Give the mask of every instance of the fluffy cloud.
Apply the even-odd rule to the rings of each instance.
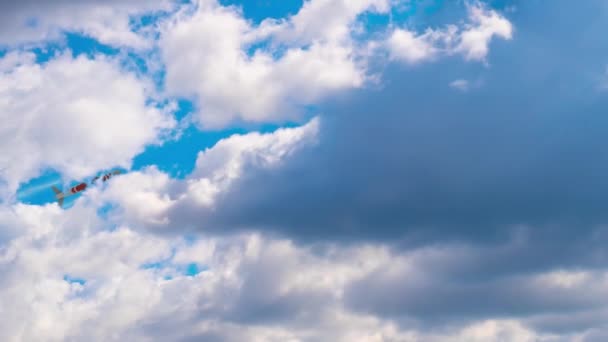
[[[489,50],[488,46],[491,40],[495,36],[505,39],[512,39],[513,28],[510,22],[499,14],[492,10],[487,10],[479,6],[469,6],[469,17],[471,24],[467,25],[462,32],[457,46],[454,48],[456,52],[462,53],[467,60],[484,60]]]
[[[148,14],[159,11],[166,11],[172,8],[172,1],[166,0],[151,2],[139,0],[120,1],[122,0],[100,1],[96,0],[76,1],[64,0],[51,2],[42,0],[27,0],[16,2],[3,2],[0,6],[0,45],[7,45],[11,46],[28,43],[40,43],[44,41],[57,39],[65,31],[78,32],[96,39],[105,44],[141,48],[151,46],[149,42],[142,36],[134,32],[131,22],[133,16]]]
[[[598,67],[605,65],[605,53],[597,54],[596,48],[608,51],[607,46],[597,37],[582,41],[575,37],[606,19],[599,16],[575,32],[554,29],[517,17],[514,23],[523,32],[513,44],[499,47],[492,69],[455,59],[404,70],[395,65],[386,70],[383,91],[358,91],[347,99],[324,105],[323,110],[331,114],[324,117],[318,146],[295,157],[279,171],[252,171],[249,177],[239,180],[220,200],[217,211],[211,216],[201,215],[201,220],[225,230],[254,226],[287,234],[297,239],[395,239],[409,234],[421,239],[453,239],[491,240],[501,237],[513,224],[532,224],[539,226],[538,239],[572,241],[571,228],[586,243],[592,241],[587,235],[592,228],[608,221],[606,195],[608,188],[603,179],[608,170],[608,160],[601,151],[605,150],[606,136],[600,127],[604,127],[606,97],[596,91]],[[464,96],[445,85],[457,78],[471,79],[471,91]],[[539,15],[556,27],[563,19],[558,14],[546,15],[531,3],[528,10]],[[589,61],[582,65],[578,60],[580,51],[586,51]],[[585,13],[595,13],[597,4],[579,10]],[[554,225],[560,225],[559,236],[549,230]],[[564,43],[577,47],[565,53]],[[554,57],[548,62],[545,57],[549,51]],[[483,87],[477,87],[477,80],[483,80]],[[582,255],[583,249],[569,255]],[[291,205],[296,197],[299,205]],[[576,26],[574,17],[569,26]]]
[[[447,55],[456,54],[462,54],[466,60],[485,61],[491,40],[495,37],[511,40],[513,32],[513,26],[509,21],[494,10],[487,9],[484,4],[477,2],[468,4],[469,22],[461,27],[450,25],[442,30],[429,29],[421,35],[403,28],[398,28],[393,31],[387,40],[386,44],[392,59],[406,62],[412,64],[435,59],[441,54]]]
[[[338,90],[360,87],[365,81],[365,63],[360,61],[354,41],[350,38],[351,26],[357,15],[370,10],[386,12],[389,7],[385,1],[334,1],[316,0],[306,3],[296,15],[282,21],[267,20],[257,27],[245,20],[235,8],[222,6],[213,1],[201,1],[193,8],[187,8],[174,17],[163,30],[160,44],[167,69],[167,89],[172,94],[189,94],[196,97],[200,108],[199,121],[205,127],[221,127],[235,120],[258,122],[281,120],[292,117],[306,106]],[[263,45],[253,55],[247,54],[247,49],[255,48],[256,44]]]
[[[345,41],[349,41],[357,16],[365,12],[384,13],[388,13],[391,7],[391,2],[388,0],[356,0],[352,1],[342,0],[314,0],[305,2],[303,6],[296,15],[282,22],[275,28],[274,33],[279,40],[288,42],[309,43],[317,41],[331,41],[336,42]],[[267,20],[267,25],[274,22],[271,20]]]
[[[410,63],[415,63],[434,58],[439,51],[439,49],[434,45],[434,40],[441,38],[441,35],[437,35],[437,33],[431,30],[421,35],[416,36],[416,34],[410,31],[402,29],[395,29],[391,35],[387,42],[391,57],[393,59],[404,61]]]
[[[561,13],[523,26],[515,51],[499,54],[491,73],[475,64],[447,61],[426,69],[388,69],[387,86],[381,94],[356,93],[347,104],[325,104],[328,115],[305,125],[264,134],[235,135],[198,154],[195,171],[184,180],[172,179],[154,167],[124,175],[88,192],[68,211],[55,206],[0,205],[0,310],[0,340],[11,340],[349,341],[602,341],[608,334],[604,323],[608,317],[606,219],[605,97],[580,93],[581,75],[597,75],[599,61],[591,52],[607,48],[602,39],[579,39],[589,28],[574,19],[597,20],[592,2],[573,8],[565,1],[554,7],[522,3],[532,13]],[[0,59],[0,108],[11,113],[0,130],[3,175],[13,182],[46,165],[76,177],[113,164],[129,165],[130,158],[146,144],[157,141],[159,132],[174,125],[169,115],[146,103],[145,81],[124,73],[113,59],[63,57],[37,66],[32,55],[10,54]],[[252,65],[275,69],[295,54],[288,72],[303,82],[329,68],[324,63],[304,63],[327,47],[346,49],[334,67],[337,71],[353,48],[349,26],[363,10],[386,11],[383,2],[311,1],[294,17],[253,26],[232,9],[204,1],[195,13],[185,12],[163,32],[179,35],[180,20],[192,24],[199,15],[234,32],[235,42],[209,38],[209,47],[231,46],[242,53],[214,55],[217,60],[229,56],[239,68],[228,85],[255,98],[258,79],[240,90],[241,72],[252,72]],[[458,27],[448,52],[483,61],[491,38],[508,36],[505,22],[491,11],[471,12],[471,24]],[[404,60],[422,61],[447,51],[423,52],[445,43],[446,31],[430,31],[402,36]],[[475,80],[479,71],[488,86],[465,97],[444,86],[458,77]],[[261,62],[244,53],[251,43],[281,43],[280,54]],[[318,89],[343,89],[343,83],[324,79],[311,88],[297,87],[305,99],[319,100]],[[176,94],[190,91],[202,96],[200,83],[187,84],[198,77],[175,79]],[[231,118],[252,119],[226,110],[231,100],[220,100],[215,109]],[[68,127],[58,133],[48,130],[60,112]],[[277,99],[299,93],[284,87],[288,82],[280,78]],[[185,55],[197,62],[202,53],[191,53],[184,39]],[[335,21],[319,21],[318,13],[334,13]],[[592,73],[579,65],[582,51],[586,57]],[[215,95],[200,103],[204,115],[206,101],[214,106]],[[273,96],[261,99],[276,107]],[[596,86],[597,78],[591,77],[588,89]],[[188,238],[178,237],[186,229],[190,229]]]
[[[596,307],[607,299],[603,284],[606,278],[602,271],[556,271],[533,275],[522,274],[511,280],[478,283],[478,292],[470,292],[472,296],[500,286],[527,295],[512,298],[507,310],[518,304],[532,308],[527,319],[506,318],[489,314],[480,319],[470,317],[472,297],[460,299],[470,307],[459,311],[458,318],[443,324],[423,314],[404,298],[431,303],[425,309],[440,311],[450,308],[457,295],[436,301],[440,287],[416,287],[420,284],[441,284],[452,290],[463,285],[470,276],[460,273],[470,268],[479,257],[479,249],[464,246],[433,246],[396,253],[383,245],[359,244],[347,247],[333,244],[299,246],[290,241],[256,234],[243,234],[220,237],[198,236],[194,239],[160,237],[122,226],[110,231],[104,222],[96,218],[93,208],[78,202],[73,209],[65,211],[52,204],[42,207],[22,205],[1,208],[13,212],[9,222],[0,214],[0,225],[12,224],[21,234],[0,244],[0,266],[3,276],[0,282],[0,311],[6,319],[0,322],[2,340],[132,340],[136,341],[212,339],[222,341],[252,340],[269,341],[293,340],[298,341],[487,341],[500,339],[507,341],[549,341],[602,334],[599,330],[585,328],[558,333],[534,327],[542,320],[546,327],[564,318],[543,316],[543,302],[530,297],[535,294],[545,298],[556,290],[554,301],[564,313],[573,302],[580,312],[592,313]],[[457,276],[462,282],[447,284],[444,278]],[[353,301],[359,303],[375,303],[379,311],[368,306],[353,305]],[[571,295],[583,301],[560,302]],[[394,314],[386,315],[386,307],[400,309]],[[596,303],[583,300],[586,296],[596,298]],[[378,297],[391,298],[388,306]],[[356,291],[365,287],[364,295]]]
[[[210,213],[216,210],[216,203],[236,180],[246,176],[252,169],[276,169],[287,159],[301,149],[315,144],[320,120],[314,117],[308,124],[293,128],[283,128],[271,133],[263,134],[253,132],[243,135],[234,135],[220,141],[212,148],[199,152],[194,172],[184,181],[173,180],[153,167],[140,172],[133,172],[115,179],[111,182],[106,190],[100,192],[93,189],[86,194],[84,200],[89,200],[99,204],[107,202],[116,206],[116,210],[112,212],[118,222],[129,222],[155,229],[166,229],[179,230],[185,227],[193,227],[198,219],[192,217],[199,214]]]
[[[158,142],[161,132],[174,126],[174,121],[171,114],[147,102],[146,81],[122,70],[118,61],[101,56],[91,59],[83,57],[73,58],[67,52],[44,64],[36,64],[34,54],[12,52],[0,60],[0,118],[3,123],[0,129],[0,165],[2,179],[6,182],[9,190],[14,191],[19,183],[37,175],[41,169],[49,167],[59,171],[68,178],[81,178],[101,169],[119,165],[129,167],[133,155],[141,152],[146,144]]]

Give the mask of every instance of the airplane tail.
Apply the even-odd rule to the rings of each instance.
[[[64,195],[62,191],[56,187],[55,186],[51,186],[51,188],[55,194],[58,202],[59,206],[62,207],[64,199]]]

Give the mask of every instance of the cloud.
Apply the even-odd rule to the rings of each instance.
[[[360,60],[355,43],[350,37],[350,26],[358,14],[371,9],[386,11],[388,7],[384,1],[335,2],[317,0],[306,3],[296,15],[282,21],[266,20],[257,27],[245,20],[235,7],[223,7],[214,1],[202,1],[192,8],[185,9],[168,22],[162,31],[160,45],[167,70],[166,87],[170,94],[188,94],[196,97],[199,109],[198,120],[204,127],[213,128],[223,127],[234,121],[257,122],[279,121],[287,119],[298,119],[295,115],[307,106],[340,90],[360,87],[366,81],[365,62]],[[323,17],[332,19],[318,22],[320,12],[336,14]],[[257,44],[263,44],[251,55],[246,49],[254,48]]]
[[[586,271],[574,270],[546,269],[530,273],[514,270],[500,272],[514,256],[509,250],[512,243],[479,249],[458,246],[437,248],[427,247],[409,254],[405,257],[394,257],[390,266],[378,269],[352,284],[345,292],[345,300],[353,309],[388,317],[411,317],[426,321],[433,326],[462,321],[474,321],[486,318],[534,317],[552,313],[554,319],[566,317],[573,312],[585,311],[589,313],[604,309],[608,298],[604,283],[606,278],[603,269]],[[495,270],[479,268],[483,263],[478,258],[496,259]],[[578,330],[583,331],[592,327],[595,323],[592,319],[587,326],[581,324],[564,329],[570,332]],[[543,248],[542,243],[531,243],[526,248]]]
[[[434,46],[433,38],[437,37],[434,31],[429,31],[422,35],[416,36],[414,32],[402,29],[395,29],[388,40],[388,46],[392,59],[401,60],[410,63],[415,63],[434,58],[438,52],[438,48]]]
[[[15,46],[25,44],[36,44],[59,39],[64,31],[77,32],[92,37],[105,44],[138,48],[151,47],[150,43],[145,37],[134,32],[131,21],[132,17],[164,11],[169,11],[173,7],[172,2],[167,0],[159,1],[153,3],[139,0],[119,1],[99,1],[95,0],[77,1],[64,0],[51,2],[42,0],[28,0],[16,2],[3,2],[0,6],[0,45]]]
[[[513,26],[510,21],[492,9],[487,9],[484,3],[476,1],[467,4],[468,13],[468,23],[459,26],[452,24],[443,29],[427,29],[423,34],[418,34],[407,29],[401,28],[394,29],[386,41],[386,45],[391,59],[413,64],[436,59],[442,55],[461,54],[466,60],[479,61],[484,61],[489,51],[489,45],[494,36],[508,40],[512,39],[513,31]]]
[[[511,24],[518,29],[518,38],[507,46],[496,46],[491,68],[450,58],[414,69],[388,65],[383,89],[356,90],[335,101],[328,98],[317,104],[324,115],[298,127],[234,135],[199,153],[194,172],[184,179],[173,179],[154,166],[129,173],[86,193],[70,208],[0,203],[0,315],[0,340],[47,340],[308,341],[590,341],[607,337],[606,217],[605,96],[594,92],[598,65],[604,65],[607,47],[595,25],[606,25],[595,3],[573,7],[564,0],[552,6],[523,2]],[[3,178],[13,183],[49,165],[74,178],[116,164],[128,166],[133,155],[162,138],[162,132],[175,126],[168,109],[149,103],[147,82],[123,70],[112,57],[74,58],[66,54],[39,66],[32,54],[10,53],[0,60],[0,109],[9,114],[0,129]],[[362,10],[387,11],[382,2],[311,1],[295,17],[253,25],[234,8],[203,1],[194,13],[186,6],[166,29],[177,37],[173,49],[182,47],[190,74],[200,69],[204,53],[187,49],[193,32],[227,31],[234,41],[216,36],[198,47],[215,58],[204,61],[220,68],[227,57],[240,69],[209,82],[228,80],[229,86],[253,99],[262,85],[279,84],[277,100],[292,94],[316,102],[324,98],[316,91],[353,88],[331,78],[287,92],[282,77],[256,79],[240,90],[242,73],[278,68],[287,59],[294,78],[304,83],[314,75],[335,75],[357,49],[348,27]],[[506,37],[504,21],[485,10],[481,16],[459,27],[449,50],[468,59],[484,60],[492,37]],[[439,29],[438,39],[412,33],[404,36],[410,45],[422,44],[419,52],[401,58],[422,61],[447,52],[423,53],[446,37]],[[237,113],[246,106],[226,107],[233,99],[217,101],[217,125],[240,120],[268,120],[264,113],[255,118]],[[483,79],[485,87],[464,96],[445,86],[456,79]],[[192,91],[201,97],[201,76],[187,78],[183,67],[183,79],[175,78],[175,95]],[[250,42],[279,45],[249,56]],[[259,108],[276,108],[278,102],[261,94]],[[333,50],[346,51],[332,63],[318,62]],[[318,13],[334,13],[335,21],[319,21]],[[200,103],[203,117],[216,95]],[[232,53],[214,53],[226,44]],[[101,218],[97,211],[111,207]]]
[[[0,114],[3,124],[0,130],[0,165],[3,179],[7,182],[8,190],[14,191],[19,183],[36,176],[43,168],[54,168],[68,178],[82,178],[101,169],[116,166],[129,167],[133,156],[141,152],[145,145],[159,142],[160,133],[175,126],[172,115],[153,103],[147,104],[148,98],[146,81],[122,70],[118,61],[100,55],[91,60],[84,57],[73,58],[67,53],[61,55],[45,64],[35,64],[33,54],[11,52],[0,61],[2,76],[0,80]]]
[[[214,237],[199,234],[194,240],[154,235],[122,225],[111,231],[94,213],[95,208],[78,202],[72,210],[61,210],[55,205],[40,207],[19,204],[2,210],[12,210],[11,223],[20,234],[8,241],[0,242],[0,266],[3,276],[0,280],[0,311],[8,317],[0,323],[1,339],[96,340],[244,340],[256,338],[269,341],[289,339],[307,341],[325,340],[340,341],[483,341],[501,338],[507,341],[550,340],[602,333],[586,328],[557,333],[534,328],[534,324],[541,318],[546,322],[560,322],[573,302],[582,311],[590,313],[605,300],[603,271],[557,271],[482,282],[469,282],[477,286],[482,299],[486,290],[500,288],[525,295],[512,297],[505,310],[522,305],[535,309],[525,318],[494,317],[490,314],[480,318],[470,318],[472,297],[442,297],[441,291],[467,288],[468,274],[462,274],[479,260],[480,250],[465,246],[434,246],[397,252],[382,244],[358,244],[347,246],[341,244],[323,243],[306,246],[298,245],[287,239],[273,238],[256,233]],[[451,311],[453,300],[467,301],[457,318],[445,324],[421,313],[410,301],[433,302],[424,310]],[[548,298],[562,310],[559,317],[550,318],[537,313]],[[205,270],[195,275],[184,274],[183,266],[195,263]],[[396,308],[410,317],[386,317],[386,309]],[[361,311],[361,303],[375,304],[366,312]],[[421,281],[431,286],[414,289]],[[393,298],[388,306],[380,298]],[[10,223],[0,215],[0,225]],[[508,303],[507,298],[491,297]],[[358,293],[366,285],[365,295]]]
[[[4,275],[0,283],[0,308],[12,308],[10,318],[0,323],[2,338],[63,340],[69,339],[107,340],[128,338],[132,340],[201,338],[214,336],[221,340],[261,338],[272,339],[286,338],[352,340],[347,336],[396,336],[394,325],[369,317],[355,315],[343,311],[337,302],[342,284],[375,266],[384,253],[376,248],[348,249],[332,249],[330,254],[319,255],[285,240],[269,239],[256,234],[217,238],[200,237],[194,243],[177,238],[167,239],[132,230],[124,226],[112,231],[105,230],[90,208],[77,204],[75,210],[62,211],[53,205],[42,207],[19,205],[13,207],[15,214],[13,222],[21,235],[4,244],[0,252],[0,267]],[[179,274],[179,265],[196,263],[209,269],[195,276]],[[318,325],[320,330],[310,331],[306,326]],[[276,320],[284,321],[285,327],[276,327]],[[83,279],[80,283],[65,281],[71,278]]]
[[[165,174],[152,167],[139,172],[133,172],[115,179],[106,190],[99,192],[94,189],[85,194],[84,199],[98,204],[107,202],[117,205],[116,220],[154,229],[178,231],[193,226],[195,213],[210,214],[216,210],[216,204],[237,180],[246,176],[253,169],[277,169],[287,160],[301,150],[316,143],[316,137],[320,124],[318,118],[314,118],[305,125],[293,128],[283,128],[270,133],[262,134],[253,132],[242,135],[233,135],[220,141],[211,148],[199,152],[194,171],[183,181],[171,179]]]
[[[359,90],[338,101],[326,103],[320,108],[325,113],[317,147],[302,151],[278,170],[251,170],[249,176],[238,180],[220,199],[213,214],[201,213],[200,219],[219,230],[237,230],[245,227],[276,231],[298,239],[369,239],[392,240],[405,235],[414,238],[491,240],[504,236],[510,227],[522,224],[537,226],[550,237],[550,228],[557,224],[565,231],[572,226],[583,236],[607,219],[604,175],[608,170],[608,164],[602,153],[605,143],[603,131],[605,98],[595,90],[597,65],[604,65],[605,58],[597,52],[599,38],[578,41],[574,32],[561,33],[517,16],[513,24],[521,28],[519,39],[498,48],[491,69],[453,59],[446,59],[434,64],[404,69],[392,64],[386,71],[383,91]],[[483,79],[485,85],[465,97],[445,86],[456,78]],[[576,56],[583,51],[588,51],[589,62],[581,65]],[[555,25],[564,18],[548,14],[541,17]],[[577,54],[565,52],[563,46],[568,43],[576,44]],[[530,3],[530,13],[542,13]],[[597,17],[588,24],[593,26],[604,18]],[[548,61],[544,57],[549,51],[555,57]],[[573,237],[564,233],[563,238],[567,241]],[[579,103],[585,103],[583,113]]]
[[[496,36],[505,39],[512,39],[513,28],[510,22],[499,14],[492,10],[489,11],[478,5],[476,6],[469,6],[469,18],[472,22],[461,34],[459,44],[455,47],[455,51],[463,53],[467,60],[484,60],[488,52],[488,46],[493,37]]]
[[[351,40],[352,27],[358,16],[366,12],[387,14],[390,10],[392,5],[391,1],[385,0],[358,0],[352,1],[340,0],[336,1],[324,0],[314,0],[305,2],[297,14],[287,19],[280,22],[274,34],[281,41],[293,43],[311,43],[317,41],[347,42]],[[269,20],[267,23],[273,22]]]
[[[451,82],[450,82],[449,86],[453,88],[454,89],[462,91],[468,91],[470,86],[468,80],[459,79]]]

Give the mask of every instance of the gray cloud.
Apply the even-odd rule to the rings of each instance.
[[[124,1],[112,0],[108,1],[92,0],[79,1],[69,0],[48,1],[36,0],[27,0],[23,1],[0,1],[0,47],[13,47],[28,44],[40,44],[61,38],[63,31],[77,32],[96,39],[103,43],[118,46],[144,47],[148,42],[130,30],[130,19],[147,14],[170,10],[177,1],[167,0],[153,2],[144,0],[132,0]]]
[[[537,4],[521,4],[512,19],[518,31],[513,42],[496,42],[489,57],[490,66],[486,67],[449,60],[412,69],[393,66],[385,73],[387,78],[382,91],[365,90],[325,105],[319,147],[302,152],[280,170],[261,170],[242,179],[218,206],[223,209],[208,215],[198,213],[208,228],[250,227],[271,228],[304,239],[330,238],[339,239],[391,239],[409,233],[425,236],[472,239],[503,238],[509,232],[499,228],[520,224],[548,227],[543,231],[552,236],[554,226],[563,237],[578,233],[566,231],[566,227],[575,227],[579,233],[605,221],[608,207],[608,183],[604,181],[608,170],[608,157],[604,152],[608,142],[605,133],[608,98],[595,90],[593,72],[602,70],[608,51],[608,44],[597,29],[607,16],[592,5],[582,5],[566,19],[555,8],[547,9]],[[452,91],[444,85],[460,75],[482,76],[485,86],[465,94]],[[581,24],[581,15],[586,13],[590,16]]]
[[[260,229],[305,242],[333,240],[343,243],[363,241],[379,241],[391,244],[398,251],[408,251],[414,246],[432,246],[455,242],[471,247],[471,251],[417,262],[414,274],[398,267],[379,270],[345,287],[345,305],[353,310],[403,322],[421,324],[428,332],[441,326],[487,319],[520,319],[535,330],[566,336],[587,331],[586,340],[602,337],[608,296],[601,281],[607,260],[605,223],[608,218],[608,155],[607,118],[608,97],[597,89],[597,77],[603,73],[608,56],[608,42],[603,37],[607,15],[606,5],[586,3],[574,8],[566,1],[557,1],[549,7],[538,2],[512,2],[518,10],[509,15],[516,29],[514,41],[493,43],[486,67],[453,59],[410,68],[393,65],[386,70],[382,89],[358,91],[324,104],[319,145],[301,151],[281,168],[249,171],[226,194],[220,195],[215,212],[179,206],[170,213],[172,222],[221,233],[237,230]],[[587,280],[573,287],[550,285],[538,279],[558,270],[587,272]],[[455,92],[444,85],[461,77],[483,80],[482,86],[465,93]]]
[[[608,299],[602,271],[596,272],[578,273],[574,270],[560,275],[559,270],[540,272],[494,272],[490,269],[478,269],[484,258],[496,258],[498,253],[488,249],[462,251],[446,248],[443,252],[429,261],[421,260],[403,264],[398,262],[369,274],[362,279],[349,285],[346,290],[345,300],[354,310],[368,312],[387,317],[409,317],[434,326],[454,322],[493,318],[523,318],[554,314],[555,317],[539,319],[537,327],[555,331],[556,322],[563,326],[564,317],[557,317],[577,312],[592,312],[605,309]],[[577,321],[568,321],[571,329],[581,329],[582,322],[589,322],[589,315]],[[515,254],[501,260],[505,263],[518,258]],[[470,272],[477,267],[477,273]],[[568,330],[567,324],[562,330]],[[573,284],[566,284],[569,279]]]

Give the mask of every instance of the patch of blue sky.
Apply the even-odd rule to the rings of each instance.
[[[55,170],[51,169],[45,169],[40,176],[31,179],[26,182],[21,184],[16,193],[16,199],[23,203],[33,205],[42,205],[56,201],[54,192],[51,190],[51,186],[55,186],[64,192],[71,187],[83,182],[89,183],[95,175],[102,174],[111,170],[102,170],[88,178],[80,180],[72,180],[66,183],[61,174]],[[64,200],[63,209],[69,209],[74,203],[83,193],[79,193],[72,196],[66,197]],[[120,168],[115,168],[124,172],[127,170]],[[110,211],[110,207],[106,212]]]
[[[64,274],[63,280],[71,284],[79,284],[84,286],[86,283],[86,279],[82,278],[74,277],[67,274],[65,276]]]
[[[103,219],[107,219],[109,215],[109,214],[115,207],[115,205],[111,203],[106,203],[97,209],[97,216]]]
[[[140,32],[150,27],[153,27],[159,23],[160,21],[168,18],[178,10],[180,9],[181,5],[185,5],[193,3],[188,0],[173,1],[173,3],[178,6],[174,6],[171,10],[159,10],[148,12],[143,14],[135,15],[131,15],[129,19],[129,28],[134,32]],[[158,37],[158,32],[153,32],[156,37]],[[145,32],[148,33],[153,33],[151,32]]]
[[[192,234],[187,234],[183,236],[184,242],[185,242],[187,246],[192,246],[198,239],[196,235]]]
[[[366,12],[359,15],[358,20],[366,29],[356,35],[357,38],[365,39],[386,33],[387,27],[391,26],[402,27],[421,32],[430,27],[437,28],[443,27],[445,24],[454,22],[454,18],[462,18],[466,9],[463,5],[465,1],[459,1],[447,2],[444,0],[413,0],[408,2],[404,2],[394,5],[388,13]]]
[[[139,55],[133,52],[127,52],[125,55],[126,59],[123,63],[124,66],[128,67],[135,72],[140,75],[148,74],[150,71],[147,61],[146,56]]]
[[[390,14],[385,13],[371,12],[366,12],[358,16],[358,21],[362,24],[365,29],[365,32],[372,34],[385,31],[390,22],[391,17]]]
[[[139,170],[149,166],[154,165],[160,170],[167,173],[175,178],[183,178],[193,171],[198,153],[213,146],[219,141],[228,137],[234,134],[244,134],[252,130],[263,132],[261,133],[271,132],[280,127],[296,125],[287,123],[283,125],[274,124],[254,125],[249,125],[222,130],[210,131],[202,131],[192,125],[186,128],[179,139],[168,141],[160,146],[150,146],[142,153],[134,158],[133,167],[134,170]],[[175,114],[177,120],[183,119],[188,115],[193,113],[196,109],[192,101],[184,99],[178,99],[178,108]]]
[[[183,275],[191,277],[193,277],[209,269],[205,266],[200,266],[196,263],[188,263],[183,271]]]
[[[220,3],[225,6],[233,5],[241,8],[244,16],[250,20],[257,24],[261,23],[264,19],[271,18],[277,19],[284,18],[297,13],[302,6],[304,0],[249,0],[245,1],[241,0],[220,0]]]
[[[180,139],[165,142],[162,146],[150,146],[142,153],[134,158],[133,167],[134,170],[139,170],[151,165],[155,165],[159,170],[168,174],[173,178],[182,179],[189,175],[194,169],[197,156],[199,152],[212,147],[219,141],[235,134],[245,134],[251,131],[257,131],[263,133],[267,133],[272,132],[281,127],[294,127],[298,125],[294,123],[286,123],[284,124],[268,124],[234,128],[216,131],[203,131],[191,126],[185,129]]]
[[[171,250],[171,254],[167,257],[156,261],[140,264],[140,268],[144,269],[161,270],[170,266],[171,266],[171,262],[174,257],[176,253],[176,250],[174,246]]]
[[[155,12],[157,13],[153,13],[137,16],[131,16],[130,19],[129,26],[133,32],[140,32],[145,29],[151,27],[155,25],[162,19],[167,17],[170,13]],[[149,32],[155,34],[153,35],[158,36],[158,32]]]
[[[134,158],[133,167],[134,170],[139,170],[151,165],[155,165],[159,170],[169,174],[175,178],[183,178],[189,174],[194,168],[196,159],[198,152],[214,145],[220,140],[240,131],[237,130],[231,130],[215,132],[204,132],[199,130],[194,127],[188,127],[183,133],[180,139],[166,142],[161,146],[150,146],[141,154]]]
[[[151,270],[156,272],[165,273],[164,279],[167,280],[173,279],[172,278],[171,274],[177,274],[189,277],[193,277],[210,269],[206,266],[193,262],[185,264],[174,264],[171,262],[172,256],[171,258],[155,262],[142,264],[140,267],[146,270]]]
[[[401,12],[395,10],[391,14],[393,23],[398,26],[405,24],[409,28],[420,32],[424,31],[428,28],[440,29],[446,26],[461,22],[467,17],[467,8],[465,4],[475,2],[466,0],[458,1],[432,0],[420,0],[411,2],[406,10]]]
[[[519,0],[487,0],[487,3],[493,8],[501,10],[506,10],[513,9],[516,5],[518,1]]]
[[[64,39],[61,41],[49,42],[43,45],[34,47],[30,50],[36,55],[36,63],[43,64],[54,58],[58,55],[69,50],[74,57],[78,57],[83,55],[91,59],[98,55],[112,56],[120,59],[121,65],[124,69],[135,73],[140,76],[146,75],[152,77],[157,87],[160,88],[160,83],[164,80],[156,75],[148,75],[150,69],[147,62],[150,52],[144,52],[140,54],[130,50],[121,49],[102,43],[95,39],[75,32],[64,32]]]
[[[262,53],[269,54],[275,61],[283,57],[288,48],[286,45],[274,43],[271,39],[264,39],[266,40],[259,41],[249,45],[245,50],[248,56],[253,57],[257,53]]]
[[[35,54],[36,59],[36,63],[43,64],[57,57],[61,52],[65,50],[65,48],[62,48],[60,44],[56,43],[50,43],[43,46],[34,47],[30,51]]]
[[[170,260],[165,260],[161,261],[148,263],[145,263],[140,266],[142,269],[151,270],[161,270],[165,268],[170,265]]]
[[[115,56],[119,54],[120,50],[111,46],[103,44],[93,38],[74,32],[64,32],[64,39],[59,41],[53,41],[40,45],[34,47],[29,50],[36,55],[36,62],[39,64],[43,64],[53,59],[58,55],[68,50],[68,49],[75,58],[82,55],[92,58],[96,55],[100,54],[112,56]]]
[[[70,32],[65,32],[65,36],[67,47],[69,47],[75,57],[83,54],[91,58],[97,54],[101,54],[113,56],[118,55],[120,51],[120,49],[102,43],[95,39],[78,33]]]
[[[62,188],[62,182],[61,175],[53,169],[47,169],[38,177],[32,179],[27,182],[22,184],[17,191],[16,196],[19,201],[27,204],[40,205],[54,201],[55,201],[55,195],[50,186],[57,186],[58,188]]]

